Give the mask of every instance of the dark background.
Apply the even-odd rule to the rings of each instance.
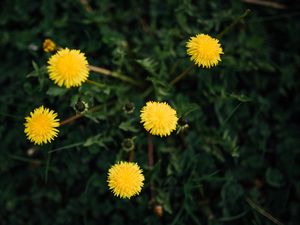
[[[33,224],[78,224],[82,225],[105,224],[240,224],[253,225],[276,224],[297,225],[300,221],[300,131],[299,126],[300,104],[299,84],[300,46],[299,41],[300,25],[299,21],[300,9],[297,1],[274,1],[264,6],[257,0],[256,4],[243,1],[158,1],[110,1],[46,0],[40,1],[10,0],[0,2],[0,94],[0,224],[6,225]],[[85,53],[90,64],[99,66],[125,74],[143,83],[142,87],[134,88],[129,84],[120,80],[91,73],[89,79],[106,84],[103,89],[86,83],[80,88],[65,89],[56,87],[48,78],[45,67],[50,54],[43,53],[42,44],[45,38],[52,38],[59,46],[79,49]],[[35,108],[41,105],[54,109],[62,120],[75,114],[74,105],[79,97],[93,106],[101,105],[101,109],[60,128],[60,133],[53,143],[39,147],[34,146],[26,140],[24,132],[24,118]],[[139,122],[139,110],[147,100],[168,101],[187,122],[190,128],[166,138],[153,137],[155,166],[152,170],[147,164],[148,135]],[[240,21],[220,39],[224,52],[221,64],[211,69],[193,68],[185,78],[172,87],[169,82],[192,64],[186,54],[185,44],[189,37],[199,33],[207,33],[215,37],[248,8],[252,10],[250,15]],[[135,146],[135,161],[143,168],[146,179],[145,186],[140,195],[129,200],[123,200],[113,196],[106,184],[107,170],[115,161],[128,159],[128,153],[122,142],[127,138],[133,138]],[[128,102],[134,103],[135,111],[131,114],[125,113],[123,107]],[[153,187],[152,202],[150,195],[150,182]],[[159,206],[163,211],[163,216],[159,215]]]

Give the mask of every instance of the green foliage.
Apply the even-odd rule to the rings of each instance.
[[[0,131],[1,144],[0,163],[0,223],[4,225],[39,224],[78,224],[82,225],[105,224],[244,224],[248,225],[274,224],[273,216],[285,224],[294,225],[299,224],[300,196],[300,149],[300,132],[299,125],[300,101],[298,72],[300,64],[298,35],[300,31],[299,14],[291,9],[299,7],[296,3],[282,10],[256,5],[247,5],[239,1],[192,1],[188,0],[114,1],[45,0],[41,1],[15,0],[1,2],[0,23],[1,32],[0,39],[1,60]],[[57,87],[48,77],[46,63],[50,55],[43,52],[42,43],[45,38],[50,38],[61,46],[79,49],[85,52],[90,64],[110,69],[116,73],[128,76],[141,83],[141,87],[136,87],[125,81],[112,77],[91,73],[89,78],[101,85],[86,83],[79,88],[66,89]],[[86,102],[91,110],[75,121],[61,127],[59,137],[50,144],[40,147],[34,146],[27,141],[24,132],[24,117],[36,107],[44,105],[58,112],[59,118],[63,120],[75,115],[75,105],[80,100]],[[168,138],[153,137],[155,167],[150,168],[147,163],[148,135],[139,122],[139,111],[147,100],[167,101],[175,108],[184,123]],[[219,65],[211,69],[203,69],[193,66],[186,77],[174,85],[169,83],[192,64],[186,54],[185,44],[189,37],[200,32],[217,36],[248,8],[252,10],[251,14],[238,23],[219,40],[225,52]],[[140,195],[129,200],[118,199],[108,190],[106,181],[108,168],[117,160],[128,160],[130,152],[124,146],[124,140],[132,139],[134,144],[134,160],[143,168],[146,179],[145,186]],[[163,217],[159,217],[152,209],[156,204],[163,207]],[[124,107],[129,101],[134,105],[132,112],[127,113]]]

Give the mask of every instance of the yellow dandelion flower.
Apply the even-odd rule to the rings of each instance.
[[[115,196],[123,198],[131,198],[131,197],[140,193],[143,186],[144,177],[140,168],[136,163],[130,162],[118,162],[109,169],[108,174],[108,180],[107,180],[109,188],[113,193]]]
[[[147,105],[142,108],[140,117],[144,127],[150,134],[154,135],[165,136],[170,135],[171,132],[176,129],[176,127],[178,119],[176,113],[177,112],[166,103],[164,102],[154,102],[150,101],[145,104]]]
[[[42,107],[36,108],[32,113],[31,111],[30,116],[29,116],[25,118],[26,121],[24,125],[25,125],[25,129],[24,131],[28,139],[35,144],[36,144],[40,145],[44,143],[51,142],[57,135],[59,131],[55,128],[60,126],[60,122],[59,124],[59,119],[56,118],[58,114],[53,111],[54,110],[49,110],[48,108],[44,108],[44,106],[40,106]]]
[[[85,55],[78,50],[70,50],[67,48],[60,50],[48,60],[48,67],[47,67],[49,74],[50,79],[54,81],[58,86],[64,86],[67,88],[79,86],[85,81],[87,80],[89,73],[88,62],[86,59]]]
[[[204,34],[199,34],[195,36],[190,38],[186,45],[187,49],[187,54],[191,56],[191,61],[194,61],[197,66],[198,64],[198,67],[202,66],[204,68],[209,68],[217,65],[219,61],[221,61],[220,55],[223,54],[223,50],[220,44],[218,39],[213,38],[208,35]]]
[[[43,43],[43,50],[46,52],[51,52],[56,50],[56,46],[55,42],[54,42],[50,39],[45,39]]]

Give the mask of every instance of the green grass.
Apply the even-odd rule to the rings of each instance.
[[[300,102],[298,70],[300,65],[299,48],[299,4],[290,2],[285,10],[233,1],[132,1],[89,1],[89,7],[76,0],[59,1],[55,0],[34,1],[16,0],[2,2],[0,16],[0,82],[1,86],[0,105],[0,174],[0,225],[39,224],[85,224],[206,224],[215,225],[238,224],[253,225],[274,224],[297,225],[299,220],[300,201],[299,182],[300,139],[299,124]],[[42,43],[45,38],[50,38],[63,47],[79,49],[85,53],[90,64],[113,71],[113,76],[104,76],[92,71],[89,78],[93,82],[85,83],[79,88],[66,89],[57,87],[48,77],[46,66],[50,55],[43,52]],[[26,138],[24,131],[24,118],[35,108],[41,105],[54,109],[62,121],[76,114],[74,108],[79,98],[97,109],[61,127],[59,136],[50,144],[34,147]],[[140,110],[148,100],[166,101],[187,121],[188,127],[165,138],[153,137],[154,155],[154,165],[152,169],[148,164],[149,136],[140,123]],[[145,185],[140,195],[129,200],[123,200],[113,196],[107,186],[107,170],[118,160],[128,160],[131,154],[121,143],[128,138],[133,138],[135,146],[134,159],[145,172]],[[198,33],[207,33],[214,37],[221,35],[220,41],[224,50],[221,64],[211,69],[201,69],[193,65],[186,53],[186,40]],[[133,103],[135,110],[131,113],[124,112],[124,106],[129,102]],[[159,217],[153,209],[157,204],[163,207],[163,217]],[[185,71],[184,78],[171,84],[174,79]],[[240,18],[247,9],[251,10],[250,15]],[[120,75],[130,77],[120,79]]]

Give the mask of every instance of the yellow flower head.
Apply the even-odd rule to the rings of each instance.
[[[46,52],[51,52],[56,50],[56,46],[55,42],[54,42],[50,39],[45,39],[43,43],[43,50]]]
[[[28,139],[35,144],[36,144],[40,145],[44,143],[51,142],[57,135],[59,131],[55,128],[60,126],[60,122],[59,124],[59,119],[55,118],[57,117],[57,113],[56,113],[52,110],[50,110],[41,106],[42,107],[36,108],[32,113],[31,111],[30,116],[29,116],[25,118],[26,121],[24,125],[25,125],[25,129],[24,131]]]
[[[131,198],[131,197],[140,193],[143,186],[144,177],[140,168],[136,163],[128,162],[118,162],[109,169],[108,174],[108,180],[107,180],[109,188],[113,193],[115,196],[123,198]]]
[[[145,104],[147,105],[142,108],[140,117],[144,127],[150,134],[154,135],[165,136],[170,135],[171,132],[176,129],[177,122],[178,118],[177,119],[176,111],[172,108],[166,103],[164,102],[154,102],[150,101]]]
[[[202,66],[204,68],[209,68],[217,65],[220,60],[221,62],[220,54],[223,54],[223,50],[218,40],[209,36],[210,35],[203,34],[199,34],[195,36],[190,38],[186,45],[187,49],[187,54],[191,56],[191,60],[195,62],[195,64],[199,66],[198,67]]]
[[[47,67],[49,74],[50,79],[54,81],[58,86],[63,86],[63,85],[67,88],[79,86],[85,81],[87,80],[89,73],[88,63],[86,59],[85,55],[78,50],[70,50],[68,48],[60,50],[48,60],[48,67]]]

